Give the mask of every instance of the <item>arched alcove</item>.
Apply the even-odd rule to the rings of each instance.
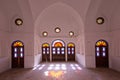
[[[75,32],[74,36],[77,36],[84,32],[84,27],[82,19],[80,15],[75,9],[64,3],[63,3],[57,2],[59,3],[56,3],[48,7],[41,12],[35,22],[36,33],[40,36],[41,36],[43,35],[39,32],[43,32],[44,30],[48,32],[49,36],[48,37],[50,36],[55,37],[65,37],[65,36],[69,37],[69,31],[71,31]],[[58,27],[62,30],[61,31],[59,34],[56,34],[54,30],[57,26]]]

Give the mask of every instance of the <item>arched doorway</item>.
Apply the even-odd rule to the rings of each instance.
[[[68,43],[67,48],[67,60],[70,61],[75,61],[75,47],[74,43]]]
[[[23,68],[24,66],[24,45],[21,41],[17,40],[18,41],[14,41],[12,44],[12,68]]]
[[[42,61],[50,61],[50,45],[48,43],[44,43],[42,46]]]
[[[104,40],[100,40],[96,42],[95,49],[96,65],[96,67],[109,67],[108,62],[108,43]]]
[[[52,61],[65,61],[65,43],[61,40],[55,40],[54,42],[53,40],[52,47]]]

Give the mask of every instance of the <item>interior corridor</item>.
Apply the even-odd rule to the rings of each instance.
[[[73,62],[48,62],[50,63],[45,62],[43,63],[42,63],[38,65],[33,68],[25,69],[21,68],[13,69],[7,71],[0,74],[0,80],[120,80],[120,72],[116,72],[116,71],[106,68],[98,68],[92,69],[88,68],[84,68],[81,66],[77,64],[79,63]]]

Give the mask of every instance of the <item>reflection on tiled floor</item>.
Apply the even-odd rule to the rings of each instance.
[[[108,69],[103,68],[93,69],[89,69],[83,68],[76,63],[74,62],[52,62],[48,63],[42,63],[36,66],[32,69],[12,69],[3,73],[0,74],[0,80],[120,80],[120,72],[118,72]]]

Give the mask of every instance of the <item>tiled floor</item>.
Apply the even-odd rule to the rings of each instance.
[[[12,69],[3,73],[0,74],[0,80],[120,80],[120,72],[118,72],[108,69],[104,68],[90,69],[83,68],[76,63],[74,62],[53,62],[49,63],[42,63],[39,65],[38,65],[32,69]]]

